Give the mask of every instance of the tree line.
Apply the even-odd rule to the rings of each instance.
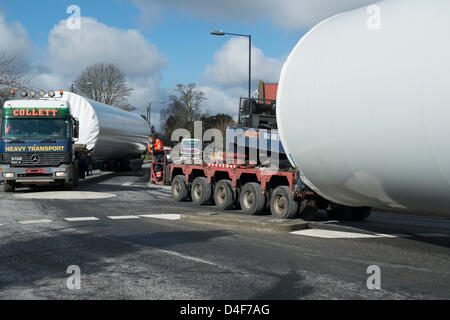
[[[160,137],[165,145],[172,145],[176,142],[171,141],[171,136],[174,131],[181,128],[189,131],[193,139],[194,135],[194,121],[202,121],[203,132],[212,128],[219,129],[225,137],[227,126],[235,125],[233,118],[229,115],[221,113],[213,115],[207,111],[203,111],[202,104],[207,98],[205,93],[196,87],[195,83],[178,84],[174,90],[177,94],[169,96],[170,105],[160,111],[161,130]]]

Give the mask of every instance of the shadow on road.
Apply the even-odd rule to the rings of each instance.
[[[265,291],[256,293],[250,300],[293,300],[300,299],[311,294],[315,290],[312,286],[303,284],[305,277],[297,272],[293,267],[288,273],[278,276],[274,274],[266,274],[272,277],[278,277],[274,285]]]
[[[107,225],[103,225],[104,231],[96,224],[97,234],[89,233],[72,234],[73,229],[63,228],[46,232],[34,232],[14,236],[9,239],[3,238],[0,248],[0,292],[9,289],[28,290],[41,289],[47,292],[53,297],[60,291],[70,294],[66,287],[66,280],[69,275],[65,272],[70,265],[78,265],[85,277],[91,275],[96,277],[100,274],[110,272],[116,264],[121,262],[121,257],[133,256],[137,259],[145,259],[150,256],[162,254],[157,249],[168,250],[176,246],[198,242],[206,242],[218,237],[224,237],[230,235],[226,231],[162,232],[139,234],[121,235],[109,234]],[[51,286],[48,290],[42,288],[48,286],[44,282]],[[78,225],[77,230],[83,229]],[[134,270],[126,270],[131,273]],[[148,270],[150,276],[151,270]]]

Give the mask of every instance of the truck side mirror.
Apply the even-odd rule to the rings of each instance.
[[[73,137],[74,139],[78,139],[79,137],[79,123],[78,119],[74,118],[73,119]]]

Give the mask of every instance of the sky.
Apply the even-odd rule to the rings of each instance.
[[[257,89],[257,81],[278,82],[282,65],[295,45],[310,28],[324,19],[341,12],[358,8],[376,2],[375,0],[142,0],[42,0],[38,1],[20,0],[0,0],[0,53],[19,54],[23,62],[29,66],[32,86],[39,89],[67,90],[82,70],[91,64],[99,62],[116,63],[126,74],[128,83],[134,90],[128,101],[136,107],[138,113],[144,113],[148,102],[167,101],[177,83],[194,83],[206,93],[207,100],[203,104],[202,109],[211,113],[226,113],[237,117],[239,98],[248,94],[248,37],[210,36],[211,30],[221,30],[232,33],[248,34],[252,35],[252,93]],[[158,128],[159,109],[166,105],[153,104],[152,117]],[[76,15],[76,11],[68,10],[72,5],[80,9],[80,19]]]

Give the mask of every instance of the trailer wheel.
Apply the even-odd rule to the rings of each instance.
[[[272,216],[281,219],[292,219],[296,217],[297,213],[298,206],[298,202],[291,197],[289,187],[285,186],[279,186],[273,191],[270,202],[270,209]]]
[[[353,212],[353,208],[345,206],[339,206],[327,212],[330,219],[334,220],[343,221],[347,221],[352,219]]]
[[[246,183],[240,193],[240,204],[242,211],[246,214],[251,215],[255,215],[259,214],[264,210],[265,202],[265,196],[261,190],[261,186],[257,183]]]
[[[300,205],[299,207],[299,211],[298,216],[302,219],[306,221],[312,221],[316,218],[318,209],[316,202],[313,200],[303,200]]]
[[[207,179],[204,177],[198,177],[193,181],[191,189],[191,194],[192,200],[195,205],[204,205],[211,201],[212,195],[212,189],[211,184],[207,183]]]
[[[232,182],[229,180],[221,180],[216,184],[214,192],[214,199],[216,207],[221,210],[227,210],[231,209],[235,201],[235,195],[232,188]]]
[[[185,202],[188,196],[188,189],[185,180],[185,176],[183,175],[176,175],[172,182],[172,196],[175,202]]]
[[[365,220],[366,219],[370,216],[372,209],[373,208],[367,207],[360,207],[356,208],[352,208],[353,210],[351,218],[352,220],[361,221]]]
[[[15,181],[5,181],[5,182],[2,187],[2,191],[6,193],[11,193],[15,192],[16,185]]]

